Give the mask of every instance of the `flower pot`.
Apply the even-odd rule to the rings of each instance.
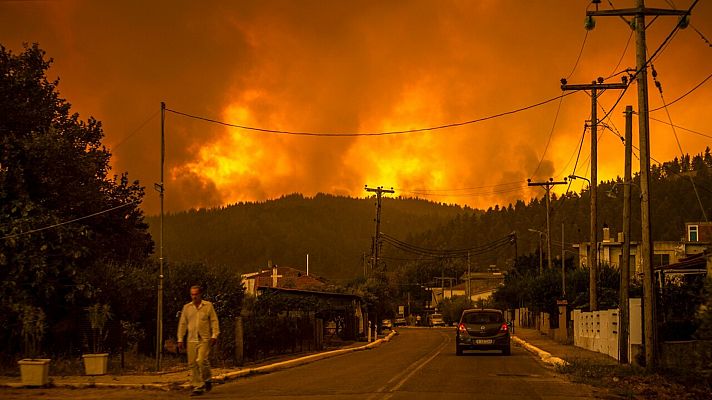
[[[108,360],[109,353],[101,353],[99,354],[86,354],[82,356],[84,361],[86,375],[103,375],[107,374]]]
[[[50,359],[23,359],[17,362],[20,367],[22,384],[26,386],[44,386],[48,384],[49,380],[49,369]]]

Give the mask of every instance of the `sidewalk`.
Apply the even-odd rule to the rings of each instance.
[[[93,387],[150,389],[167,391],[189,389],[190,372],[187,368],[176,372],[169,372],[145,374],[89,376],[50,376],[51,386],[79,389]],[[285,357],[278,361],[271,360],[241,368],[212,368],[213,382],[218,383],[223,383],[227,381],[254,374],[268,373],[279,370],[293,367],[351,352],[367,350],[377,347],[383,343],[391,340],[398,332],[392,330],[389,335],[367,344],[357,343],[352,346],[335,350],[320,352],[294,358]],[[20,377],[14,377],[0,376],[0,388],[21,388],[25,386],[20,382]]]
[[[552,365],[560,365],[572,360],[581,359],[595,360],[600,363],[613,365],[617,364],[617,360],[607,355],[575,346],[572,344],[562,344],[543,334],[539,331],[535,329],[516,327],[512,336],[513,342],[531,352],[539,357],[546,363]]]

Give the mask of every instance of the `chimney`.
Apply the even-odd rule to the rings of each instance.
[[[603,242],[610,242],[610,228],[606,227],[604,227],[603,230]]]

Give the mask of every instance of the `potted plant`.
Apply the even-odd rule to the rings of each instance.
[[[107,337],[108,333],[105,329],[106,324],[112,317],[109,305],[97,303],[87,308],[88,317],[91,329],[90,336],[88,340],[91,353],[83,355],[86,375],[103,375],[107,373],[108,363],[108,358],[109,354],[103,351],[103,344]]]
[[[25,358],[17,362],[20,367],[22,384],[26,386],[44,386],[48,384],[49,380],[49,369],[50,359],[45,359],[37,358],[46,327],[45,322],[45,314],[41,308],[27,305],[20,306],[20,317],[22,324],[22,334]]]

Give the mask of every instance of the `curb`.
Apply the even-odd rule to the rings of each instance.
[[[254,374],[265,374],[280,370],[298,366],[352,352],[368,350],[375,348],[386,342],[389,342],[393,336],[397,335],[397,331],[393,330],[385,338],[379,339],[373,342],[363,346],[336,350],[319,353],[259,367],[246,369],[215,376],[212,378],[214,382],[223,382]]]
[[[387,336],[370,343],[362,346],[323,352],[285,361],[253,368],[248,368],[211,377],[214,383],[224,383],[238,378],[256,374],[266,374],[280,370],[303,365],[317,361],[353,352],[373,349],[380,346],[381,344],[389,342],[399,332],[392,330]],[[49,387],[82,389],[89,388],[113,388],[136,389],[147,389],[167,391],[176,390],[182,390],[190,388],[190,383],[169,382],[171,383],[146,384],[108,383],[62,383],[56,384],[50,381]],[[0,387],[19,388],[27,387],[21,383],[11,383],[9,384],[0,385]]]
[[[510,337],[514,343],[522,347],[531,353],[537,356],[546,364],[553,366],[563,366],[568,364],[566,361],[558,357],[554,356],[550,353],[543,350],[515,336]]]

